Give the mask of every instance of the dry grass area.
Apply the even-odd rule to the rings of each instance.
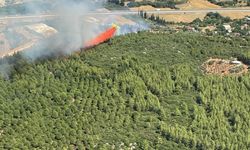
[[[149,5],[145,5],[147,6],[143,6],[130,8],[130,10],[135,11],[141,10],[146,11],[152,11],[158,9]],[[160,10],[173,10],[170,8],[160,8]]]
[[[206,0],[188,0],[188,2],[184,4],[178,5],[176,6],[182,10],[199,9],[209,9],[222,8],[219,6],[211,3]],[[139,10],[143,10],[148,11],[155,10],[157,9],[151,6],[141,6],[139,7],[130,8],[130,10],[134,10],[132,11]],[[161,8],[161,10],[171,10],[171,8]]]
[[[127,25],[134,25],[137,23],[133,21],[124,17],[120,16],[114,16],[113,19],[115,20],[116,24],[121,26],[126,24]]]
[[[0,51],[0,58],[3,58],[7,56],[13,56],[15,54],[24,50],[26,50],[34,46],[37,42],[37,40],[35,39],[30,41],[26,43],[23,43],[25,44],[19,46],[15,48],[10,50]]]
[[[188,14],[190,13],[187,13],[183,14],[167,14],[161,15],[159,16],[167,21],[180,22],[191,22],[195,19],[198,18],[203,19],[206,15],[206,13],[196,13]],[[219,6],[211,3],[206,0],[187,0],[189,1],[185,4],[183,4],[176,6],[182,10],[186,10],[203,9],[215,9],[222,8]],[[240,19],[245,17],[246,16],[250,15],[250,12],[240,12],[242,13],[236,12],[230,12],[232,13],[227,12],[225,13],[221,13],[222,16],[231,17],[229,18],[236,19]],[[140,10],[147,11],[157,10],[155,9],[158,9],[151,6],[140,6],[142,7],[138,7],[130,8],[130,10],[136,11]],[[172,10],[169,8],[161,8],[161,10]],[[245,9],[247,7],[241,7]]]
[[[180,5],[178,6],[181,10],[185,10],[202,9],[215,9],[222,8],[219,6],[211,3],[206,0],[187,0],[189,1],[185,4]],[[191,22],[195,19],[198,18],[202,19],[205,17],[206,13],[198,13],[194,14],[179,14],[163,15],[159,16],[169,21],[180,22]],[[242,13],[236,12],[228,12],[224,13],[221,13],[222,16],[231,17],[229,18],[236,19],[240,19],[245,17],[246,16],[250,15],[250,12],[240,12]],[[245,8],[247,7],[242,7]]]
[[[211,3],[206,0],[187,0],[189,1],[185,4],[180,5],[177,7],[181,9],[182,10],[198,9],[209,9],[222,8],[219,6]]]
[[[244,74],[248,72],[248,66],[239,61],[224,60],[224,59],[211,58],[208,60],[201,66],[204,73],[207,74],[212,74],[221,75],[223,76],[232,74],[239,75]]]
[[[159,15],[161,19],[162,18],[166,20],[166,21],[177,22],[188,22],[188,23],[193,21],[194,19],[198,18],[203,19],[206,15],[206,13],[188,13],[184,14],[169,14]]]
[[[223,12],[225,13],[220,13],[222,16],[229,17],[232,19],[240,19],[245,17],[246,16],[250,16],[250,12],[242,12],[232,13],[226,12],[228,13]]]
[[[184,14],[167,14],[161,15],[159,16],[167,21],[180,22],[186,22],[188,23],[193,21],[194,19],[199,18],[202,20],[203,20],[206,15],[206,13],[184,13],[186,14],[182,13]],[[230,12],[232,13],[226,12],[224,12],[219,14],[223,15],[221,16],[230,17],[232,19],[240,19],[245,17],[246,16],[250,16],[250,12]]]
[[[43,23],[39,23],[37,24],[27,25],[26,27],[31,30],[47,38],[48,37],[49,37],[57,33],[58,33],[58,31],[52,27],[49,26]]]

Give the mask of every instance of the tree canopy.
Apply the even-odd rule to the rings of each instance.
[[[112,44],[104,43],[88,51],[66,57],[40,60],[34,62],[15,60],[9,78],[0,77],[0,149],[119,149],[123,148],[150,149],[249,149],[250,107],[250,77],[249,73],[242,76],[228,76],[224,77],[211,75],[203,75],[199,68],[203,61],[210,57],[229,58],[233,56],[240,56],[249,61],[249,53],[250,43],[248,39],[243,40],[239,38],[230,39],[219,36],[211,37],[199,34],[177,33],[157,33],[141,32],[137,34],[130,34],[112,39]]]

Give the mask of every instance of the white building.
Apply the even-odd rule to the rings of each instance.
[[[232,31],[231,25],[227,24],[223,25],[223,26],[228,33],[231,33]]]

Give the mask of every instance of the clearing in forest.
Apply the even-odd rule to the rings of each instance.
[[[209,74],[224,75],[234,74],[239,75],[244,74],[248,72],[248,66],[239,61],[235,60],[227,60],[215,58],[210,58],[210,59],[206,61],[206,62],[202,64],[202,69],[205,74]]]

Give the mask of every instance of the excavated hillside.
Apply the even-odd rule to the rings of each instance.
[[[210,59],[203,63],[202,66],[203,72],[206,74],[213,74],[225,76],[226,75],[240,75],[244,74],[248,72],[248,66],[244,64],[240,61],[234,60],[229,60],[214,58],[210,58]]]

